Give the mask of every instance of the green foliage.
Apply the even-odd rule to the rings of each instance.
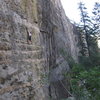
[[[97,66],[93,68],[88,69],[87,71],[86,67],[85,69],[83,65],[79,64],[75,64],[72,69],[71,72],[67,73],[69,74],[71,78],[70,80],[71,86],[71,90],[72,92],[75,96],[77,100],[100,100],[100,66]]]
[[[70,57],[68,55],[62,48],[61,53],[64,58],[69,64],[71,69],[70,71],[63,74],[66,78],[70,80],[70,91],[76,99],[77,100],[100,100],[100,53],[98,52],[98,48],[96,42],[95,44],[95,40],[92,40],[95,38],[91,39],[90,47],[93,48],[90,51],[90,57],[81,56],[80,59],[80,63],[78,63],[78,64],[74,62],[74,60]]]
[[[60,49],[60,52],[63,58],[66,60],[70,67],[72,67],[74,63],[74,61],[70,54],[66,51],[64,49]]]
[[[67,56],[65,51],[63,49],[63,52],[61,52],[66,60],[68,61],[70,66],[71,66],[71,70],[70,71],[63,74],[66,78],[70,80],[70,91],[76,99],[77,100],[100,100],[100,54],[99,52],[93,53],[91,53],[90,59],[89,57],[81,56],[80,59],[80,63],[75,63],[72,59],[71,57],[71,59],[67,57],[65,56]]]
[[[93,66],[92,63],[91,59],[89,57],[81,56],[79,58],[80,62],[84,67],[84,68],[88,70],[89,69]]]
[[[90,66],[99,66],[100,64],[100,58],[99,47],[98,49],[96,38],[94,37],[89,36],[88,41],[89,51],[90,55],[89,53],[90,57],[90,59],[92,63],[91,62],[92,65]]]
[[[40,83],[43,84],[48,84],[49,83],[48,74],[46,73],[41,73],[40,76],[41,77],[40,80],[41,78]]]

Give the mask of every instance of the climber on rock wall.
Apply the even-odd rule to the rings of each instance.
[[[28,29],[26,29],[27,31],[27,40],[28,44],[32,44],[32,33],[28,31]]]
[[[32,35],[30,31],[29,33],[28,36],[29,34],[28,39],[28,43],[31,44],[32,44],[32,40],[31,39]]]

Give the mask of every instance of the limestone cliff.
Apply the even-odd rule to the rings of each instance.
[[[76,61],[78,61],[78,59],[77,35],[73,32],[73,26],[65,15],[64,11],[61,4],[60,0],[0,0],[0,100],[54,100],[61,100],[62,98],[66,98],[70,95],[67,90],[69,86],[68,82],[64,80],[63,73],[68,70],[69,70],[68,57],[72,58]],[[32,34],[32,44],[28,44],[27,41],[27,31],[31,32]],[[62,54],[63,51],[66,52],[67,57]]]

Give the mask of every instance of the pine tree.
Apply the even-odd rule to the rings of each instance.
[[[85,7],[85,3],[84,5],[81,1],[79,4],[79,8],[81,17],[81,26],[80,26],[82,30],[83,27],[83,30],[79,33],[81,34],[82,48],[83,56],[89,57],[87,56],[89,56],[88,43],[87,45],[88,36],[88,32],[89,28],[88,25],[90,21],[89,22],[89,17],[87,11],[86,12],[87,8]]]
[[[86,8],[84,3],[80,2],[79,4],[79,8],[81,17],[81,22],[83,29],[86,34],[86,35],[90,32],[88,32],[90,28],[91,24],[91,21],[87,11],[87,8]]]
[[[82,32],[82,30],[80,33],[82,37],[81,39],[82,43],[82,51],[85,56],[86,56],[86,55],[88,52],[91,60],[92,58],[92,61],[96,59],[96,56],[98,59],[99,53],[97,43],[97,38],[100,37],[100,3],[97,3],[96,1],[93,11],[93,16],[89,17],[88,14],[86,6],[85,8],[85,3],[84,5],[81,1],[79,4],[79,8],[81,17],[81,25],[78,27],[81,27],[81,29],[83,28],[84,35]]]
[[[94,28],[93,26],[94,32],[92,33],[100,35],[100,3],[96,2],[94,6],[93,13],[92,11],[93,15],[92,20],[94,24]],[[99,37],[100,37],[100,36],[99,35]]]

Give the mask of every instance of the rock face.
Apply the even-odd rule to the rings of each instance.
[[[54,100],[60,100],[64,98],[66,98],[71,95],[70,94],[67,90],[69,87],[68,81],[64,79],[64,75],[63,75],[69,68],[68,60],[71,59],[75,59],[73,60],[78,61],[78,57],[77,36],[73,31],[73,26],[65,15],[64,11],[61,4],[60,0],[0,0],[0,100]],[[28,35],[27,31],[32,33],[32,44],[28,44],[27,41],[27,35]]]

